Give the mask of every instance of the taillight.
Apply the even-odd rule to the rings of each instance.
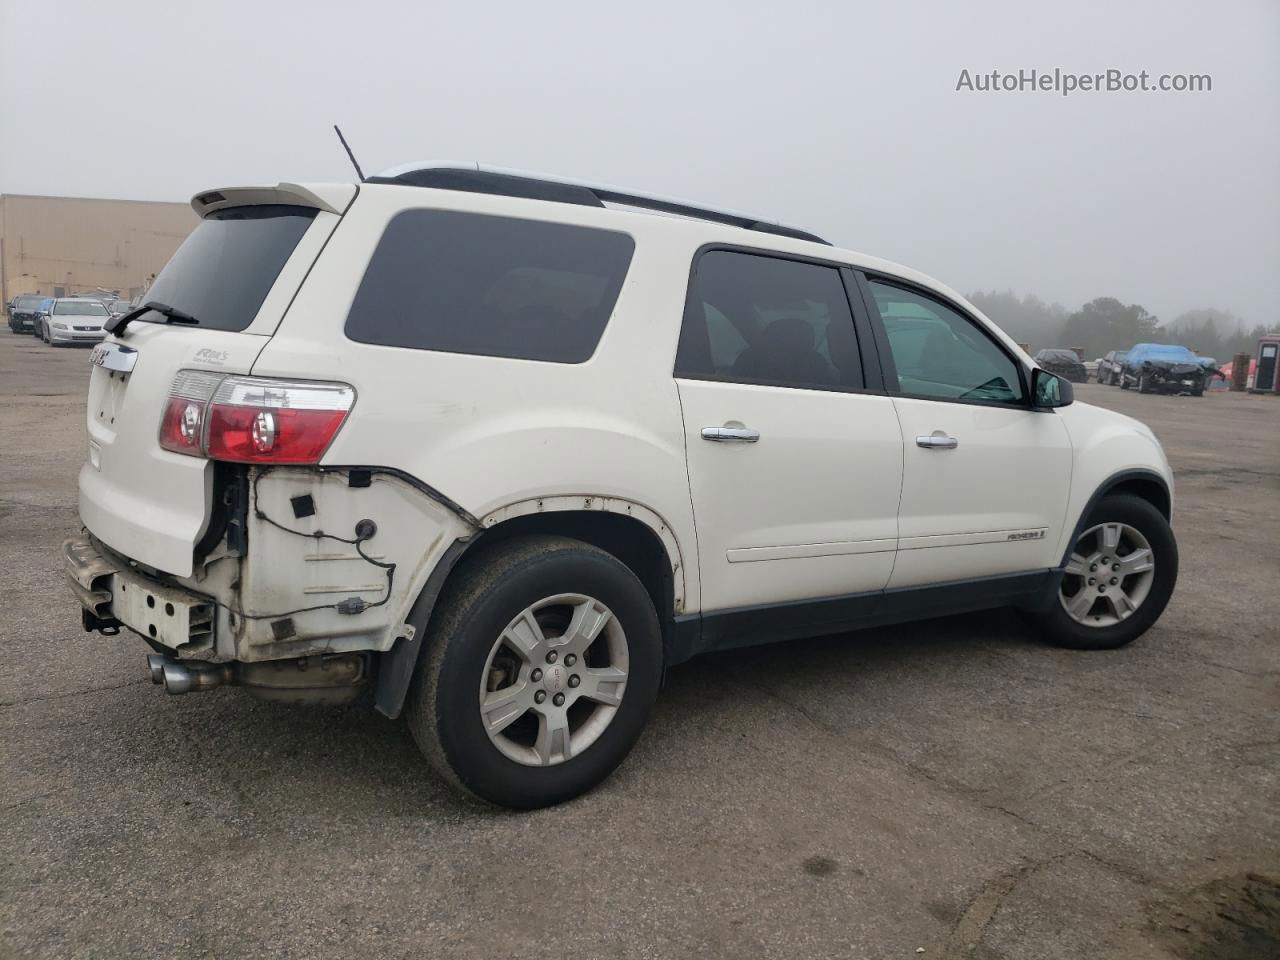
[[[168,399],[161,422],[160,445],[171,451],[223,461],[272,464],[315,464],[323,456],[354,403],[354,389],[346,384],[281,380],[244,376],[225,376],[199,371],[179,371]]]

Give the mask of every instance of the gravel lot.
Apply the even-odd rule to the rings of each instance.
[[[1200,399],[1149,396],[1088,384],[1076,396],[1144,419],[1161,437],[1177,474],[1176,528],[1182,552],[1182,580],[1162,621],[1130,649],[1093,655],[1043,647],[1012,614],[974,616],[708,657],[672,671],[648,733],[617,775],[591,795],[556,809],[518,815],[459,802],[424,766],[404,728],[366,711],[303,710],[260,703],[234,690],[174,699],[143,680],[144,643],[131,635],[106,638],[81,632],[77,605],[63,584],[58,545],[78,528],[74,478],[84,455],[85,349],[57,350],[0,329],[0,644],[0,957],[703,957],[969,957],[1259,958],[1280,952],[1280,398],[1218,393]]]

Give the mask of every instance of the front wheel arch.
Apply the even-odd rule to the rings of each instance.
[[[1092,494],[1077,517],[1058,569],[1064,568],[1069,560],[1072,548],[1082,533],[1091,514],[1104,497],[1114,494],[1128,494],[1148,502],[1162,514],[1166,521],[1172,521],[1172,494],[1165,479],[1152,470],[1134,469],[1119,472],[1107,478]]]

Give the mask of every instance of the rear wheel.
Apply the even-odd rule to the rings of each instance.
[[[1111,649],[1126,645],[1145,632],[1164,611],[1177,581],[1178,557],[1176,542],[1166,519],[1151,503],[1130,495],[1105,496],[1091,512],[1072,549],[1055,601],[1045,610],[1029,614],[1033,622],[1044,631],[1047,639],[1056,645],[1078,649]]]
[[[662,664],[661,636],[656,612],[645,588],[631,570],[607,552],[567,538],[540,536],[506,542],[470,559],[456,575],[433,617],[406,712],[412,734],[428,760],[451,784],[495,804],[531,809],[561,802],[592,789],[612,772],[636,742],[657,696]]]

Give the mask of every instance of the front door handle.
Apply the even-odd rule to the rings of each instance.
[[[934,434],[926,436],[918,436],[915,443],[920,447],[928,449],[955,449],[958,445],[958,439],[944,434],[936,430]]]
[[[701,437],[705,440],[717,442],[738,442],[755,443],[760,439],[760,431],[748,428],[724,427],[704,427],[701,431]]]

